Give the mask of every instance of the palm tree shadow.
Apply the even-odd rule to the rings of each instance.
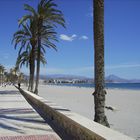
[[[7,129],[10,131],[16,132],[24,134],[24,132],[22,130],[12,126],[2,123],[0,123],[0,128]]]
[[[24,122],[37,123],[44,123],[44,121],[42,120],[34,120],[31,118],[20,117],[8,116],[4,115],[0,115],[0,118],[2,118],[10,120],[14,120]]]
[[[0,95],[14,95],[19,94],[19,92],[15,90],[9,90],[11,91],[7,90],[3,90],[5,91],[0,91]]]
[[[26,125],[26,123],[39,124],[45,124],[45,121],[42,119],[40,119],[40,116],[35,113],[31,108],[25,108],[21,109],[17,108],[11,108],[7,109],[0,109],[0,120],[3,120],[7,123],[1,122],[0,123],[0,128],[4,129],[8,129],[6,130],[11,131],[24,134],[25,132],[26,131],[22,130],[23,126],[25,128],[33,129],[37,129],[36,128],[32,128],[30,125]],[[48,129],[48,130],[41,128],[41,126],[37,128],[40,130],[45,131],[52,131]],[[22,124],[22,125],[19,124],[23,123]]]
[[[0,114],[27,114],[36,113],[30,108],[9,108],[5,109],[0,109]]]

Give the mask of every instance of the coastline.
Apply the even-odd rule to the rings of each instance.
[[[108,89],[114,89],[129,90],[140,90],[140,83],[106,83],[105,87],[106,91]],[[57,83],[59,84],[45,84],[41,82],[43,84],[41,85],[51,86],[55,86],[70,87],[85,88],[92,88],[93,89],[95,87],[94,84],[88,83],[81,83],[73,84],[69,83],[65,84],[67,83],[61,84]]]

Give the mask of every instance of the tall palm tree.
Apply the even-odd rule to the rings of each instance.
[[[4,73],[4,81],[6,86],[6,83],[10,82],[9,81],[9,74],[6,70]]]
[[[3,85],[4,81],[4,77],[5,67],[4,66],[0,64],[0,85]]]
[[[3,65],[0,64],[0,85],[4,84],[3,83],[4,77],[4,73],[5,69]]]
[[[20,21],[20,23],[23,23],[27,21],[28,20],[32,20],[36,21],[37,29],[37,63],[36,78],[36,82],[35,91],[34,91],[37,95],[38,91],[39,78],[40,68],[40,58],[41,50],[45,50],[44,46],[51,48],[57,49],[56,48],[56,47],[52,41],[56,41],[56,32],[54,32],[54,28],[57,27],[57,24],[61,25],[64,27],[65,27],[65,23],[62,12],[60,10],[56,9],[57,5],[52,1],[54,0],[41,0],[39,4],[38,3],[37,11],[33,8],[30,6],[26,4],[25,6],[25,10],[27,10],[31,13],[23,17]]]
[[[10,69],[9,78],[10,82],[13,84],[15,84],[16,83],[18,78],[17,75],[18,70],[17,67],[14,67]]]
[[[29,57],[30,55],[29,62],[30,75],[29,78],[29,85],[28,89],[29,91],[33,91],[34,84],[34,80],[35,64],[35,48],[37,44],[36,33],[36,25],[33,20],[30,20],[30,26],[27,25],[29,24],[24,24],[20,23],[19,25],[23,28],[21,29],[14,34],[13,41],[15,41],[15,49],[19,42],[21,46],[19,51],[19,55],[18,60],[21,56],[24,57],[25,62],[26,60],[29,54]],[[23,52],[22,55],[20,55],[23,49],[25,50],[25,49],[27,50]]]
[[[19,71],[18,78],[18,83],[21,83],[25,81],[25,77],[24,73],[20,72]]]
[[[39,80],[40,66],[41,56],[41,52],[44,52],[45,54],[45,47],[52,48],[56,50],[57,50],[55,44],[51,43],[52,40],[55,41],[53,40],[57,41],[56,36],[56,32],[54,32],[54,30],[52,26],[46,25],[48,26],[45,26],[41,27],[41,32],[39,31],[40,33],[38,35],[38,39],[37,54],[37,65],[36,69],[37,67],[36,72],[36,82],[35,91],[34,91],[37,95],[38,93],[38,88]]]
[[[16,64],[17,69],[19,69],[24,65],[26,65],[27,68],[29,66],[31,70],[32,64],[31,60],[32,62],[31,56],[32,58],[32,52],[28,49],[27,49],[24,51],[19,55],[18,55],[17,59]],[[42,52],[41,53],[41,62],[44,66],[46,63],[46,61],[44,56]],[[32,81],[30,81],[31,80],[33,79],[29,78],[29,84],[28,89],[28,90],[32,91],[31,86],[32,88],[31,83],[32,85]],[[37,57],[36,52],[37,51],[33,52],[36,53],[34,55],[36,60],[36,55]],[[32,70],[29,71],[32,72]]]
[[[0,65],[0,86],[2,81],[1,80],[2,66],[0,63]]]
[[[30,58],[30,51],[28,51],[28,49],[24,51],[19,55],[18,56],[16,61],[16,65],[17,69],[19,69],[24,65],[26,65],[27,69],[30,65],[30,69],[31,69]],[[31,83],[32,85],[31,80],[31,76],[29,76],[29,83],[28,90],[31,91]],[[31,70],[30,71],[31,74]]]
[[[57,5],[52,1],[54,0],[41,0],[39,4],[38,5],[38,36],[38,52],[40,52],[42,46],[42,49],[45,46],[51,48],[56,49],[56,46],[52,43],[51,42],[52,40],[56,40],[56,34],[51,26],[56,27],[57,25],[58,24],[63,26],[64,27],[65,27],[65,23],[62,12],[60,10],[56,9],[57,7]],[[39,78],[40,68],[40,53],[38,53],[37,70],[36,79],[36,83],[35,92],[37,95],[38,91]],[[42,32],[48,32],[46,37],[45,38]],[[43,30],[47,29],[46,30],[46,31]]]
[[[109,127],[109,122],[108,124],[107,118],[105,114],[105,97],[106,93],[105,88],[104,71],[104,0],[93,0],[94,10],[94,51],[95,71],[95,92],[93,93],[94,97],[95,110],[95,114],[94,121],[98,122],[99,123]]]

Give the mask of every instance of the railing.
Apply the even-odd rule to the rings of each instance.
[[[56,104],[46,100],[28,91],[22,90],[24,89],[19,89],[20,92],[25,98],[28,102],[40,115],[56,132],[62,139],[67,140],[111,140],[133,140],[133,139],[125,135],[106,127],[99,124],[82,116],[72,112],[69,110],[60,106],[56,105]]]

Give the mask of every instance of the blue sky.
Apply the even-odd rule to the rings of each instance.
[[[93,27],[92,4],[92,0],[55,0],[58,5],[58,7],[64,14],[65,19],[67,28],[65,30],[60,26],[56,29],[58,33],[59,43],[56,43],[58,50],[56,53],[54,50],[46,49],[46,57],[48,64],[44,67],[41,68],[41,74],[63,74],[80,75],[89,77],[93,77],[94,61],[93,36]],[[105,0],[105,66],[106,64],[105,72],[106,76],[110,74],[114,74],[127,79],[136,78],[140,78],[140,0]],[[23,8],[23,4],[27,3],[35,7],[39,0],[0,0],[0,15],[1,19],[0,24],[0,63],[6,66],[6,68],[10,68],[14,66],[16,59],[18,51],[14,49],[13,45],[11,43],[13,33],[18,30],[18,25],[17,20],[23,16],[26,12]],[[28,73],[27,69],[23,66],[22,71]]]

